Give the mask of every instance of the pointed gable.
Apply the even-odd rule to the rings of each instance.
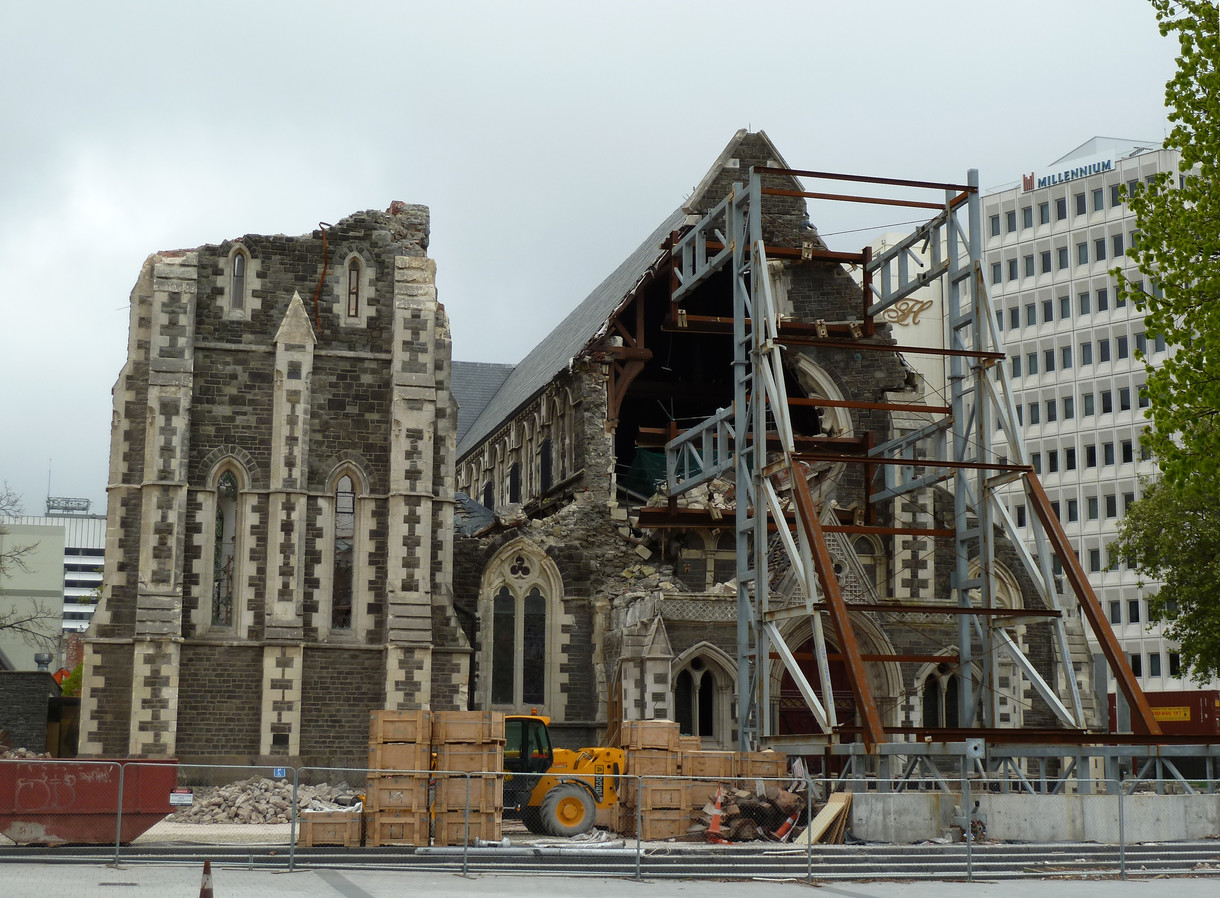
[[[298,291],[294,291],[293,297],[291,301],[274,339],[274,344],[316,345],[317,340],[311,323]]]

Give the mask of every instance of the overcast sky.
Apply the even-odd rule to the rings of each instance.
[[[793,167],[958,182],[975,166],[986,189],[1007,185],[1097,135],[1157,140],[1165,136],[1164,84],[1173,69],[1176,44],[1160,37],[1147,0],[1025,0],[1021,3],[872,0],[777,2],[312,2],[69,2],[8,4],[0,24],[0,477],[23,495],[27,512],[41,513],[50,471],[52,495],[87,497],[104,512],[112,387],[126,355],[129,293],[149,252],[213,243],[247,233],[299,233],[396,199],[430,205],[439,294],[451,317],[455,359],[515,363],[686,197],[738,128],[765,129]],[[859,249],[870,236],[857,228],[897,223],[910,216],[815,204],[812,219],[834,247]]]

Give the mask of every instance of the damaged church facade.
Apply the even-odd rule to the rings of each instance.
[[[620,719],[671,718],[711,749],[737,743],[737,572],[731,475],[674,500],[664,495],[664,446],[671,437],[733,403],[732,335],[689,325],[686,314],[732,321],[732,291],[725,271],[712,276],[680,307],[671,301],[673,237],[722,200],[751,166],[787,166],[764,133],[736,134],[689,198],[517,365],[450,362],[447,320],[436,299],[425,208],[395,205],[388,213],[363,213],[301,238],[255,237],[150,257],[133,294],[130,354],[116,389],[105,594],[87,640],[81,754],[175,755],[187,759],[300,759],[307,763],[363,763],[367,710],[382,707],[472,708],[549,714],[557,744],[573,746],[613,739]],[[936,486],[870,507],[867,468],[821,463],[806,470],[825,523],[875,525],[829,535],[836,576],[849,604],[950,602],[954,547],[949,537],[885,532],[952,528],[953,497]],[[784,359],[796,433],[811,445],[873,446],[926,425],[932,416],[904,408],[925,402],[923,383],[897,350],[860,353],[844,345],[791,348]],[[958,665],[958,628],[935,614],[899,615],[863,608],[851,612],[873,695],[886,727],[958,727],[958,683],[979,673]],[[796,255],[768,263],[771,288],[792,321],[849,322],[860,316],[860,286],[845,267]],[[1043,604],[1011,548],[1001,542],[996,558],[996,603],[1015,612],[1009,635],[1045,678],[1055,680],[1051,624],[1019,613]],[[1013,664],[1000,661],[997,726],[1054,726],[1054,716]],[[772,733],[808,733],[817,728],[782,662],[767,658]],[[766,223],[768,244],[797,248],[817,239],[796,196],[776,198]],[[793,614],[782,627],[808,680],[816,682],[810,616]],[[831,657],[836,718],[850,730],[856,713],[842,660]],[[1073,668],[1088,693],[1088,650],[1078,621],[1068,621]],[[772,601],[804,606],[792,574],[775,565]],[[879,323],[868,341],[893,346],[899,324]],[[794,178],[770,174],[772,187],[800,189]]]

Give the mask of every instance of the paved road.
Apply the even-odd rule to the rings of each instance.
[[[214,898],[437,898],[539,898],[548,891],[583,898],[805,898],[811,890],[805,883],[677,881],[636,882],[631,880],[534,876],[488,876],[465,878],[458,875],[396,871],[324,870],[279,873],[213,866]],[[1158,879],[1145,881],[1085,880],[1027,880],[1006,882],[876,883],[838,882],[814,885],[820,898],[994,898],[1035,894],[1040,898],[1212,898],[1220,892],[1216,877]],[[119,868],[85,865],[6,863],[0,866],[0,894],[7,898],[120,898],[134,895],[161,898],[194,898],[199,892],[202,879],[201,866],[140,865]]]

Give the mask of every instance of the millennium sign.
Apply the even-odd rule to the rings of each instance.
[[[1035,178],[1035,172],[1028,175],[1022,175],[1023,189],[1025,191],[1047,187],[1099,173],[1113,170],[1113,160],[1105,160]]]

